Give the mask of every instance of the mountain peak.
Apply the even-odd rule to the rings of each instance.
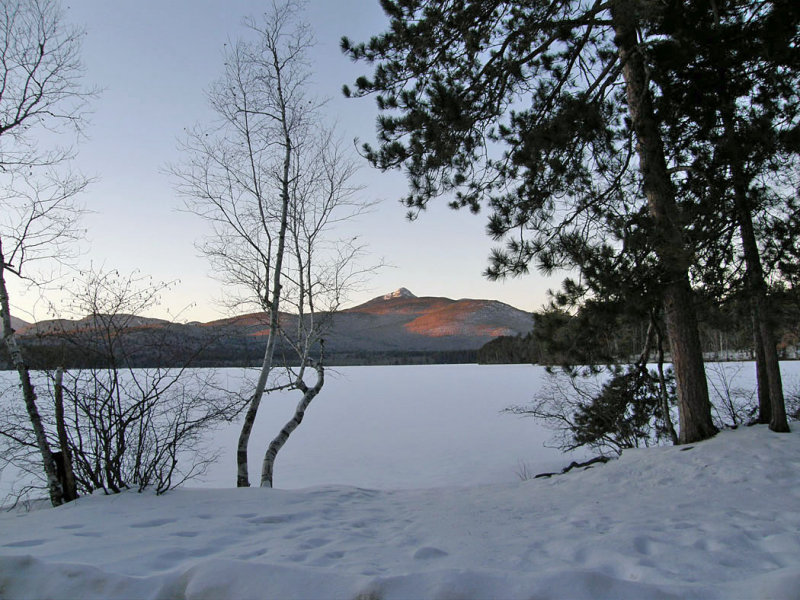
[[[388,300],[398,298],[416,298],[416,296],[410,291],[406,288],[402,287],[397,290],[393,292],[386,294],[382,297],[384,300]]]

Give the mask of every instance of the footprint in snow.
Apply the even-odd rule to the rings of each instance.
[[[302,550],[309,550],[321,547],[330,543],[330,540],[322,538],[311,538],[302,543],[299,548]]]
[[[447,552],[435,547],[426,546],[418,549],[414,554],[413,557],[415,559],[425,560],[443,557],[448,555]]]
[[[240,555],[239,558],[241,560],[249,560],[261,557],[268,553],[268,549],[258,549],[260,550],[251,551]]]
[[[36,539],[34,540],[27,540],[9,543],[2,546],[6,547],[28,547],[37,546],[42,544],[46,541],[43,539]]]
[[[198,536],[198,532],[194,531],[178,531],[180,532],[175,532],[169,535],[180,537],[191,538]]]
[[[311,566],[318,567],[330,567],[335,566],[336,562],[345,556],[345,551],[331,551],[323,554],[309,563]]]
[[[262,524],[276,524],[285,523],[293,520],[293,515],[275,515],[252,518],[248,519],[248,522],[255,525]]]
[[[650,539],[646,537],[642,536],[638,536],[633,539],[633,544],[634,548],[639,554],[646,555],[650,555],[652,551],[652,544]]]
[[[158,527],[167,524],[176,522],[176,519],[167,518],[169,519],[155,519],[132,524],[128,527],[135,528],[147,528]]]

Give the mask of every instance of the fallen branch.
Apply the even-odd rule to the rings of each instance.
[[[559,472],[553,472],[536,474],[534,478],[548,478],[552,476],[564,474],[575,468],[591,468],[592,465],[598,463],[605,463],[612,459],[607,456],[598,456],[587,461],[579,463],[579,462],[574,461]]]

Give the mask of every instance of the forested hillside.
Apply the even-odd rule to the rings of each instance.
[[[415,296],[402,288],[396,292],[377,297],[361,305],[330,314],[320,313],[315,318],[324,332],[326,363],[333,365],[386,364],[434,364],[476,362],[478,349],[489,340],[501,335],[520,335],[530,330],[533,323],[530,314],[498,301]],[[52,369],[58,366],[73,368],[108,365],[113,360],[132,366],[250,366],[258,364],[262,357],[270,325],[264,314],[255,313],[204,323],[178,323],[126,314],[107,315],[97,314],[78,320],[56,319],[19,327],[18,338],[32,367]],[[288,337],[276,341],[276,352],[286,354],[286,361],[298,360],[291,357],[291,332],[297,330],[298,315],[282,313],[278,322]],[[12,368],[6,350],[4,346],[0,350],[0,367]],[[119,338],[112,357],[103,341],[110,337]]]

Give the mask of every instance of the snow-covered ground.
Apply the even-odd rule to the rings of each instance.
[[[341,389],[334,386],[312,406],[302,427],[311,438],[293,438],[278,461],[276,486],[297,487],[310,480],[303,489],[181,489],[159,497],[146,493],[87,497],[60,508],[0,514],[0,598],[358,598],[362,600],[493,598],[799,598],[800,589],[800,425],[790,434],[774,434],[760,426],[723,432],[714,439],[688,447],[667,447],[627,451],[616,461],[549,479],[516,481],[517,460],[552,465],[553,455],[541,453],[542,433],[531,420],[496,414],[499,406],[522,402],[534,392],[529,384],[523,398],[506,397],[523,391],[512,382],[530,380],[531,367],[417,367],[360,372],[342,370]],[[365,407],[355,397],[373,391],[374,412],[348,412]],[[516,446],[514,426],[531,430],[527,448]],[[484,453],[495,457],[469,468],[460,463]],[[231,466],[214,475],[210,484],[226,485]],[[309,459],[301,459],[300,446],[320,446]],[[309,464],[328,455],[334,458],[317,470]],[[371,436],[349,439],[360,430],[372,430]],[[362,472],[369,485],[358,483],[360,459]],[[289,475],[305,464],[305,475]],[[339,399],[331,390],[351,391]]]

